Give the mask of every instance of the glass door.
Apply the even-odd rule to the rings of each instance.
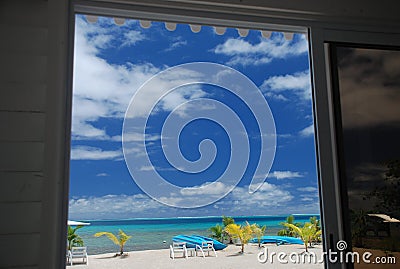
[[[350,267],[359,268],[398,268],[400,245],[400,92],[400,50],[391,48],[357,46],[345,44],[332,44],[330,48],[332,80],[336,120],[336,131],[344,225],[345,231],[346,255],[354,257],[354,260],[344,258]]]

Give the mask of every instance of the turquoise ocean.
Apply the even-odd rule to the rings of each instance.
[[[88,247],[89,254],[98,254],[114,252],[118,252],[118,246],[114,245],[109,239],[104,236],[97,238],[93,237],[95,233],[104,231],[116,234],[120,228],[127,234],[133,237],[126,243],[124,251],[132,251],[168,248],[171,242],[173,237],[179,234],[197,234],[206,236],[210,236],[209,228],[218,224],[222,224],[222,217],[186,217],[184,218],[140,218],[120,220],[82,220],[92,224],[88,226],[85,226],[77,231],[77,234],[81,236],[84,242],[84,245]],[[266,235],[276,235],[279,230],[282,229],[281,222],[285,221],[287,216],[241,216],[239,217],[233,217],[238,224],[244,224],[247,220],[250,224],[256,223],[262,226],[267,225]],[[309,221],[310,217],[315,216],[319,217],[318,213],[313,215],[295,215],[295,222],[303,223]]]

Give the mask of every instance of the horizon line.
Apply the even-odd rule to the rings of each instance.
[[[158,220],[179,219],[197,219],[218,218],[222,218],[222,216],[220,215],[216,215],[214,216],[192,216],[170,217],[146,217],[132,218],[110,219],[79,219],[79,221],[120,221],[139,220]],[[248,217],[252,218],[263,217],[286,217],[290,215],[297,216],[320,216],[320,213],[293,213],[293,214],[271,215],[244,215],[232,216],[228,216],[226,217],[237,218],[243,218]],[[70,218],[73,219],[75,218]]]

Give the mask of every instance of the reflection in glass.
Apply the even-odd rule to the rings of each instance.
[[[397,268],[400,262],[399,252],[400,248],[400,86],[400,51],[374,49],[354,48],[339,46],[336,50],[338,84],[342,123],[342,133],[338,135],[342,139],[341,160],[342,180],[347,189],[348,206],[349,212],[347,225],[350,225],[353,250],[361,253],[369,250],[373,255],[372,259],[377,256],[397,257],[397,265],[379,264],[375,263],[367,264],[354,264],[355,268]]]

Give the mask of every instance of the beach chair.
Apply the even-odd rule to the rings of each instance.
[[[205,257],[205,252],[207,252],[207,255],[210,256],[210,251],[213,251],[216,258],[217,256],[217,254],[213,245],[213,241],[205,241],[200,245],[202,246],[196,245],[196,257],[197,255],[197,251],[199,251],[201,252],[203,257]]]
[[[73,265],[73,259],[76,258],[82,258],[83,262],[87,265],[88,265],[88,259],[87,248],[85,247],[72,247],[71,250],[68,251],[68,254],[67,261],[69,261],[71,266]]]
[[[170,247],[170,258],[175,259],[175,253],[182,253],[184,258],[187,258],[188,256],[187,248],[186,247],[186,243],[184,242],[173,242],[172,246],[171,244]]]
[[[67,249],[66,254],[66,262],[67,264],[70,263],[71,251]]]

